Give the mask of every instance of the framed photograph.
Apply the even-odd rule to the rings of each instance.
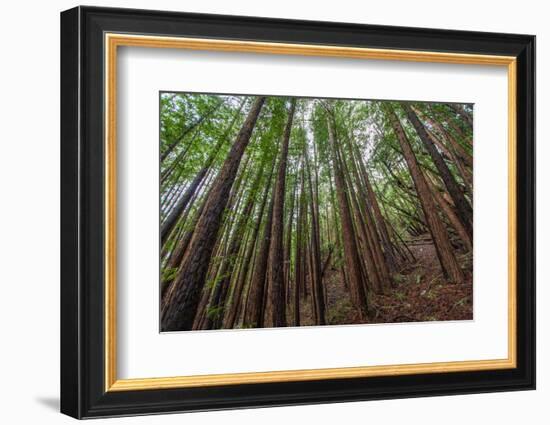
[[[119,9],[79,7],[61,13],[61,255],[61,412],[80,418],[533,389],[535,385],[535,36]]]

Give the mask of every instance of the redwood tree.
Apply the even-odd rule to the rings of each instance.
[[[209,259],[215,244],[224,209],[244,151],[248,144],[253,130],[265,100],[265,97],[257,97],[254,101],[246,119],[228,155],[218,176],[214,182],[205,206],[203,213],[199,219],[188,249],[178,270],[178,275],[169,289],[161,313],[161,330],[173,330],[190,329],[192,325],[208,267]]]
[[[401,147],[403,155],[406,161],[416,188],[425,218],[427,222],[429,230],[435,246],[442,269],[448,279],[455,283],[463,283],[464,276],[455,256],[446,230],[437,214],[431,192],[425,180],[409,141],[401,124],[393,108],[390,104],[386,104],[385,108],[394,131]]]
[[[287,121],[282,138],[282,147],[279,160],[277,177],[274,192],[271,244],[270,250],[271,268],[270,278],[272,299],[272,315],[273,325],[278,327],[282,326],[286,326],[286,317],[284,285],[284,270],[283,225],[287,161],[290,136],[296,105],[296,100],[294,97],[290,103]]]

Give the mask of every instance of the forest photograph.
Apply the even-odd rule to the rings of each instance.
[[[473,105],[452,103],[161,92],[160,101],[160,298],[160,332],[337,325],[473,320]]]

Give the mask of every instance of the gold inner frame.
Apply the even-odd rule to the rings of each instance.
[[[105,33],[105,135],[105,246],[105,391],[121,391],[261,383],[416,374],[491,370],[515,368],[517,363],[516,354],[516,259],[517,245],[516,236],[516,83],[516,57],[469,54],[314,45],[170,37]],[[117,356],[116,319],[116,186],[116,151],[117,49],[121,46],[240,52],[385,60],[502,66],[507,68],[508,76],[508,355],[507,359],[462,361],[334,368],[259,372],[128,379],[118,379],[116,369]]]

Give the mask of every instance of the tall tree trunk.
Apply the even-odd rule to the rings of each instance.
[[[448,134],[441,124],[433,120],[425,114],[421,114],[425,119],[436,131],[435,133],[428,130],[428,135],[437,145],[450,159],[454,163],[463,182],[465,192],[472,200],[472,175],[471,171],[472,165],[472,157],[467,154],[464,149],[460,146],[461,153],[456,149],[454,143],[458,144],[456,141],[450,142],[450,138]],[[445,141],[450,144],[450,146],[446,146]],[[419,114],[417,110],[413,108],[417,114]],[[469,168],[466,167],[467,163]]]
[[[187,221],[193,209],[192,208],[188,208],[180,219],[182,223],[182,234],[176,241],[164,266],[165,269],[178,269],[180,265],[186,250],[193,237],[193,233],[197,225],[199,219],[204,209],[205,202],[201,201],[208,199],[209,190],[206,190],[205,193],[198,202],[199,206],[188,223]],[[174,276],[163,280],[162,285],[162,299],[164,299],[165,293],[174,280]],[[207,176],[206,181],[201,184],[201,187],[208,187],[213,176]],[[197,196],[197,192],[192,199],[192,202]],[[162,245],[163,249],[167,245]]]
[[[310,201],[311,223],[311,275],[312,296],[316,310],[316,325],[326,325],[324,294],[322,282],[322,271],[320,243],[319,228],[319,215],[318,207],[317,190],[314,190],[308,156],[307,147],[304,150],[304,154],[307,176],[308,174]]]
[[[302,159],[302,165],[300,171],[300,189],[299,206],[297,222],[297,229],[295,257],[295,268],[294,291],[294,326],[300,326],[300,297],[301,289],[304,285],[305,276],[304,263],[304,251],[303,247],[304,241],[303,235],[304,227],[304,217],[306,208],[305,201],[305,190],[304,183],[305,179],[304,174],[304,165]]]
[[[374,251],[374,242],[371,237],[367,228],[366,218],[363,214],[358,202],[358,193],[354,188],[351,174],[347,163],[344,159],[343,152],[338,148],[339,162],[341,166],[344,179],[345,189],[352,214],[356,219],[353,233],[356,237],[356,243],[360,253],[359,257],[363,260],[363,272],[374,290],[378,293],[384,292],[381,278],[376,262]]]
[[[203,202],[195,213],[189,224],[189,229],[185,231],[175,245],[165,266],[166,269],[178,269],[182,261],[184,255],[191,241],[194,230],[203,211],[205,203]],[[173,283],[174,277],[170,277],[162,281],[161,300],[164,300],[168,288]],[[187,214],[192,209],[190,209],[185,213]],[[205,197],[205,200],[208,196],[208,192]],[[184,220],[186,217],[182,217]]]
[[[385,258],[391,271],[395,271],[397,268],[397,262],[394,255],[394,248],[388,233],[386,221],[381,212],[379,204],[373,189],[363,160],[357,148],[355,152],[359,166],[359,170],[363,179],[365,186],[369,203],[372,208],[376,222],[376,226],[383,246]]]
[[[469,234],[472,234],[472,218],[473,214],[471,206],[464,196],[444,160],[427,133],[425,128],[418,118],[416,114],[408,104],[402,104],[406,112],[409,120],[413,125],[423,144],[430,155],[452,199],[460,219],[464,227]]]
[[[210,153],[205,164],[197,174],[185,192],[180,198],[171,212],[161,226],[161,244],[164,244],[175,226],[179,218],[185,209],[208,172],[220,150],[226,141],[244,105],[244,100],[240,106],[233,119]]]
[[[243,234],[250,215],[254,206],[258,187],[262,178],[264,169],[264,162],[262,161],[259,167],[246,199],[245,204],[236,223],[233,228],[228,246],[227,252],[219,273],[220,279],[214,289],[210,303],[209,308],[215,310],[217,314],[209,315],[205,325],[206,329],[215,329],[221,326],[225,312],[225,302],[233,274],[234,267],[237,260],[237,256],[241,249],[241,245],[243,241]]]
[[[212,325],[210,319],[216,319],[217,315],[213,303],[219,304],[220,297],[223,297],[223,287],[220,287],[228,269],[229,249],[231,248],[232,234],[230,230],[233,229],[234,224],[238,218],[237,214],[228,213],[231,211],[239,211],[241,202],[244,197],[244,193],[240,189],[243,182],[248,178],[252,171],[247,168],[249,156],[247,158],[240,168],[241,170],[232,187],[226,208],[226,213],[223,218],[223,222],[218,232],[219,236],[214,249],[206,276],[206,282],[210,284],[208,290],[203,290],[202,297],[194,321],[193,329],[209,329]],[[213,301],[215,297],[217,301]]]
[[[256,261],[250,282],[248,299],[243,324],[247,327],[257,328],[261,326],[263,322],[264,308],[264,302],[263,304],[266,282],[266,274],[269,258],[269,251],[271,239],[272,225],[273,220],[274,196],[272,196],[269,205],[264,227],[263,236],[260,242],[258,252],[256,256]]]
[[[348,139],[349,162],[349,167],[356,182],[356,189],[351,195],[355,201],[358,217],[360,218],[359,227],[364,235],[365,242],[368,246],[367,249],[370,253],[372,264],[376,271],[379,292],[385,292],[389,289],[391,285],[388,268],[382,250],[379,236],[376,230],[376,224],[374,220],[368,195],[361,178],[355,158],[353,147],[353,141]],[[368,252],[366,257],[368,265],[369,260]]]
[[[339,162],[337,146],[337,137],[335,127],[333,112],[329,109],[327,115],[327,121],[330,147],[334,172],[334,176],[342,226],[342,236],[347,273],[352,293],[352,300],[358,310],[362,320],[366,319],[370,313],[368,303],[367,293],[366,293],[361,264],[355,238],[352,218],[350,208],[346,194],[344,177]]]
[[[391,105],[386,105],[386,111],[398,140],[412,176],[422,207],[439,259],[442,269],[447,278],[455,283],[462,283],[464,279],[463,273],[456,259],[449,241],[447,233],[440,219],[437,214],[431,192],[425,180],[409,142],[400,122]]]
[[[201,291],[204,286],[210,258],[216,241],[224,210],[244,151],[250,141],[251,135],[265,100],[265,97],[257,97],[253,104],[243,125],[211,189],[202,215],[199,220],[188,250],[184,256],[176,278],[166,294],[167,303],[162,307],[161,320],[162,331],[190,329],[193,323]]]
[[[257,244],[257,239],[264,212],[265,206],[267,202],[268,195],[273,173],[275,161],[273,163],[269,176],[266,181],[265,189],[263,194],[261,203],[259,208],[256,222],[252,231],[251,241],[243,260],[243,264],[239,274],[238,279],[233,292],[229,312],[225,321],[224,328],[233,328],[236,321],[245,283],[248,273],[255,248]]]
[[[271,247],[270,249],[271,267],[270,279],[272,310],[272,316],[273,326],[278,327],[283,327],[287,325],[286,316],[286,306],[284,292],[284,258],[283,235],[286,174],[288,151],[291,130],[296,104],[296,99],[292,98],[288,115],[288,119],[283,133],[281,154],[278,166],[278,170],[274,195],[274,200]]]
[[[447,144],[449,152],[455,164],[464,183],[465,193],[473,203],[473,175],[472,171],[473,167],[473,159],[470,153],[467,152],[464,148],[450,133],[446,128],[435,119],[428,117],[427,120],[438,132],[442,142]],[[433,114],[433,110],[429,112]]]
[[[473,160],[472,153],[468,152],[465,148],[451,133],[450,129],[445,128],[442,124],[441,121],[444,117],[436,112],[433,108],[429,108],[430,116],[430,122],[449,143],[451,147],[466,166],[467,165],[471,170],[473,166]],[[447,120],[447,126],[451,127],[456,132],[458,136],[464,136],[454,121],[450,120]]]
[[[454,228],[458,234],[464,245],[468,251],[472,251],[473,248],[472,243],[472,235],[467,232],[459,218],[456,214],[454,210],[443,198],[439,192],[439,190],[431,180],[428,176],[426,180],[432,191],[432,193],[436,202],[447,217],[449,221]]]
[[[292,262],[291,256],[292,250],[292,236],[294,228],[293,224],[294,220],[294,212],[296,192],[297,182],[297,178],[295,178],[293,183],[293,187],[291,193],[290,204],[288,209],[289,211],[287,225],[286,245],[285,250],[285,302],[288,304],[290,301],[291,296],[290,292],[291,282],[292,266],[291,268]]]
[[[382,294],[384,291],[374,256],[373,251],[373,242],[366,225],[355,193],[349,193],[349,199],[352,213],[355,217],[355,226],[356,242],[359,252],[363,254],[359,257],[364,261],[362,262],[364,272],[367,277],[372,289],[377,293]]]

